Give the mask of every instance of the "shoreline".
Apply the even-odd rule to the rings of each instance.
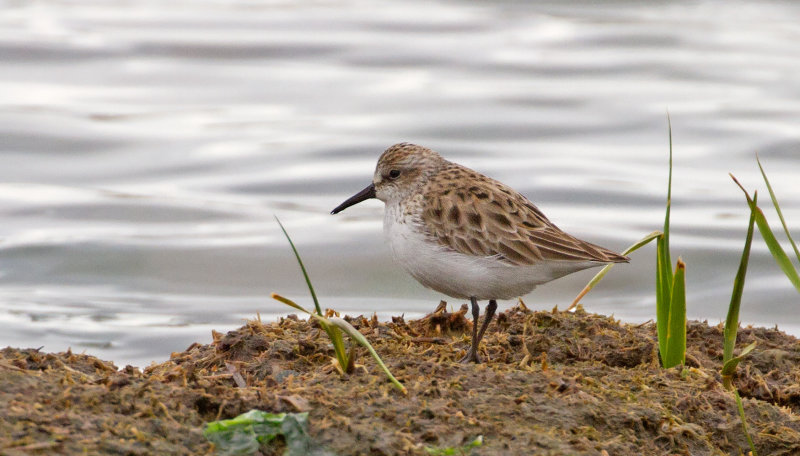
[[[254,408],[270,412],[309,412],[308,431],[313,440],[336,454],[390,455],[395,454],[423,455],[437,449],[460,448],[482,435],[483,443],[465,454],[712,454],[748,453],[732,394],[721,387],[722,327],[689,321],[686,366],[665,370],[658,367],[654,324],[626,324],[609,317],[583,312],[535,311],[517,305],[501,313],[488,330],[482,345],[484,365],[461,365],[456,362],[467,349],[471,322],[465,318],[466,307],[451,313],[444,311],[409,321],[394,316],[388,323],[362,317],[345,318],[370,341],[391,371],[408,389],[407,397],[392,387],[366,352],[359,347],[356,372],[342,378],[331,363],[332,349],[324,333],[312,323],[292,315],[273,323],[251,322],[225,334],[215,332],[212,344],[194,344],[165,362],[140,369],[129,367],[122,369],[92,356],[6,348],[0,351],[0,401],[9,405],[0,411],[0,455],[65,453],[148,454],[211,454],[212,446],[202,434],[206,422],[234,417]],[[775,329],[746,327],[739,330],[738,349],[756,340],[757,348],[741,363],[734,382],[743,398],[749,428],[760,454],[789,455],[800,451],[800,340]],[[281,442],[262,449],[263,454],[283,454]]]

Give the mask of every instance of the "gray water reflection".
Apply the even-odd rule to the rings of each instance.
[[[733,171],[750,189],[761,185],[753,153],[760,153],[794,230],[800,219],[800,129],[799,5],[794,2],[669,2],[382,2],[349,0],[334,2],[79,1],[0,1],[0,264],[0,345],[83,350],[123,363],[145,364],[210,337],[210,330],[231,328],[252,317],[275,318],[287,311],[267,298],[273,290],[307,303],[304,285],[272,216],[279,214],[300,247],[324,304],[347,312],[418,315],[431,309],[442,297],[419,286],[394,265],[382,240],[380,203],[369,202],[332,218],[327,211],[368,182],[378,154],[393,142],[411,141],[433,147],[449,158],[493,176],[529,195],[562,229],[619,250],[659,226],[663,215],[667,146],[665,110],[671,113],[675,135],[674,252],[689,263],[689,316],[716,322],[723,318],[739,256],[747,216],[741,195],[726,174]],[[755,245],[742,314],[745,323],[776,325],[800,335],[799,297],[759,243]],[[636,322],[653,318],[652,251],[634,254],[632,265],[618,267],[585,301],[586,308]],[[592,274],[586,271],[542,287],[525,300],[534,308],[564,307]]]

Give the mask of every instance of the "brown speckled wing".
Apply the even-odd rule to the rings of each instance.
[[[479,256],[496,256],[514,265],[531,265],[544,261],[569,261],[626,262],[627,258],[609,250],[578,239],[562,231],[549,221],[544,214],[523,196],[507,186],[465,168],[456,165],[458,170],[446,170],[430,182],[423,198],[426,207],[423,217],[425,228],[438,242],[463,254]]]

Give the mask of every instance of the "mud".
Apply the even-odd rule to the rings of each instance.
[[[430,448],[459,447],[483,435],[483,446],[471,450],[474,455],[673,455],[714,455],[747,454],[748,449],[732,394],[721,384],[722,328],[699,322],[689,322],[686,367],[659,369],[654,324],[632,325],[584,312],[532,312],[520,305],[500,314],[485,336],[481,355],[487,362],[481,365],[458,365],[469,344],[470,321],[466,320],[466,307],[450,313],[443,305],[434,313],[414,322],[396,316],[390,323],[362,317],[347,318],[370,341],[394,374],[408,388],[408,396],[393,388],[361,347],[355,372],[343,378],[331,363],[333,352],[324,332],[311,322],[291,316],[270,324],[255,321],[227,334],[214,333],[214,343],[194,346],[142,371],[129,367],[119,370],[113,364],[85,355],[5,348],[0,355],[0,455],[47,454],[214,454],[202,433],[205,422],[233,417],[253,408],[274,412],[309,411],[310,433],[315,440],[340,455],[425,455]],[[800,341],[775,329],[741,328],[737,348],[757,340],[757,349],[741,363],[734,382],[742,396],[751,434],[761,455],[800,455]],[[263,450],[267,454],[281,454],[280,444]]]

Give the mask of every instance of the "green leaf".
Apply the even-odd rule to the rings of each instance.
[[[752,456],[758,456],[754,443],[749,433],[746,420],[746,416],[744,410],[742,401],[740,396],[737,390],[734,390],[734,394],[742,425],[743,431],[751,451]]]
[[[334,351],[341,369],[344,373],[349,373],[348,369],[351,364],[350,359],[350,353],[346,350],[343,337],[340,330],[333,326],[329,320],[325,319],[327,325],[323,326],[328,334],[334,347]],[[318,319],[324,319],[324,317],[318,317]]]
[[[312,442],[306,431],[308,413],[283,413],[275,414],[257,410],[251,410],[232,419],[211,422],[206,425],[204,436],[215,445],[218,454],[226,456],[233,455],[250,455],[258,451],[261,445],[267,444],[279,436],[283,436],[286,443],[286,449],[283,456],[334,456],[330,453]]]
[[[577,306],[579,302],[610,270],[616,263],[610,263],[605,266],[597,273],[577,296],[567,310],[571,310]],[[622,252],[622,255],[627,255],[635,251],[659,237],[662,233],[659,231],[654,231],[632,245]]]
[[[346,321],[338,317],[327,318],[311,313],[289,299],[279,295],[272,293],[272,298],[308,314],[319,322],[331,338],[337,356],[337,360],[343,370],[347,369],[349,361],[349,355],[343,359],[338,357],[339,352],[345,352],[342,331],[367,349],[380,367],[385,373],[392,383],[405,394],[407,394],[406,388],[393,376],[380,357],[368,341],[362,334]]]
[[[286,298],[275,293],[271,293],[271,297],[276,300],[285,304],[297,310],[304,312],[317,320],[322,328],[326,332],[334,347],[334,351],[337,361],[344,373],[350,364],[349,356],[345,348],[343,338],[339,330],[331,325],[330,321],[324,317],[310,312],[290,299]]]
[[[731,357],[729,360],[725,361],[723,367],[720,374],[724,377],[728,377],[733,375],[738,365],[744,358],[747,355],[757,346],[755,341],[744,348],[739,355],[735,357]]]
[[[756,214],[755,222],[769,250],[781,269],[794,286],[800,293],[800,276],[788,256],[778,242],[769,226],[763,213],[736,178],[731,173],[731,176],[738,186],[742,189],[751,208]]]
[[[667,112],[669,141],[669,167],[668,188],[666,206],[665,218],[663,230],[664,236],[664,249],[665,261],[667,265],[671,265],[670,246],[669,240],[670,230],[671,197],[671,190],[673,170],[673,147],[671,123],[671,118]],[[667,268],[670,278],[669,284],[671,282],[671,268]]]
[[[315,315],[310,312],[301,306],[297,304],[293,301],[289,299],[275,293],[272,293],[271,296],[272,298],[289,306],[295,309],[303,312],[310,315]]]
[[[659,353],[661,358],[662,366],[667,367],[667,356],[668,348],[667,344],[670,309],[672,299],[673,275],[671,267],[671,258],[669,238],[670,233],[671,191],[673,168],[673,148],[671,124],[671,118],[667,112],[669,143],[669,161],[668,186],[663,234],[657,240],[656,295],[656,322],[659,347]]]
[[[288,298],[272,293],[271,297],[297,310],[307,313],[318,321],[329,337],[333,345],[336,358],[342,373],[348,373],[352,366],[351,353],[346,350],[341,330],[345,331],[351,337],[367,349],[393,384],[405,394],[407,394],[407,390],[391,373],[371,345],[361,333],[344,320],[337,318],[328,319],[324,317],[309,277],[298,253],[290,237],[278,218],[275,217],[290,245],[300,266],[315,304],[316,314],[312,313]]]
[[[727,363],[732,358],[739,324],[739,314],[742,296],[749,259],[754,229],[754,224],[756,216],[756,212],[753,208],[757,205],[757,192],[755,192],[749,221],[746,239],[739,266],[735,279],[724,330],[724,346],[723,363]]]
[[[667,339],[673,278],[665,251],[666,248],[663,235],[657,238],[656,259],[657,257],[656,274],[656,320],[657,334],[659,345],[659,350],[662,366],[666,365]]]
[[[763,213],[760,208],[756,207],[756,223],[761,234],[765,242],[773,257],[781,269],[794,286],[800,293],[800,276],[786,253],[780,245],[769,226]]]
[[[780,220],[785,233],[792,246],[798,260],[800,262],[800,251],[798,248],[789,231],[775,194],[759,159],[758,155],[756,155],[758,165],[770,195],[772,201]]]
[[[337,360],[341,367],[344,373],[350,364],[347,351],[344,345],[343,339],[338,330],[327,325],[322,326],[334,346],[334,350]],[[276,215],[275,218],[292,249],[296,259],[300,267],[310,293],[314,302],[317,316],[323,317],[320,305],[311,281],[306,269],[298,252],[291,238]],[[277,299],[273,293],[273,298],[304,312],[311,314],[300,306],[285,298]]]
[[[315,292],[309,276],[300,256],[295,246],[288,233],[276,215],[275,219],[279,225],[290,245],[293,251],[297,261],[300,267],[311,295],[314,302],[316,311],[318,315],[322,316],[323,314]]]
[[[685,359],[686,345],[686,304],[685,281],[685,264],[679,257],[677,264],[672,286],[671,301],[669,311],[666,350],[664,368],[669,368],[684,363]]]
[[[367,349],[376,362],[393,384],[405,394],[407,394],[407,390],[391,373],[377,353],[364,336],[355,328],[346,321],[340,318],[330,318],[329,320],[331,324],[335,325]]]

